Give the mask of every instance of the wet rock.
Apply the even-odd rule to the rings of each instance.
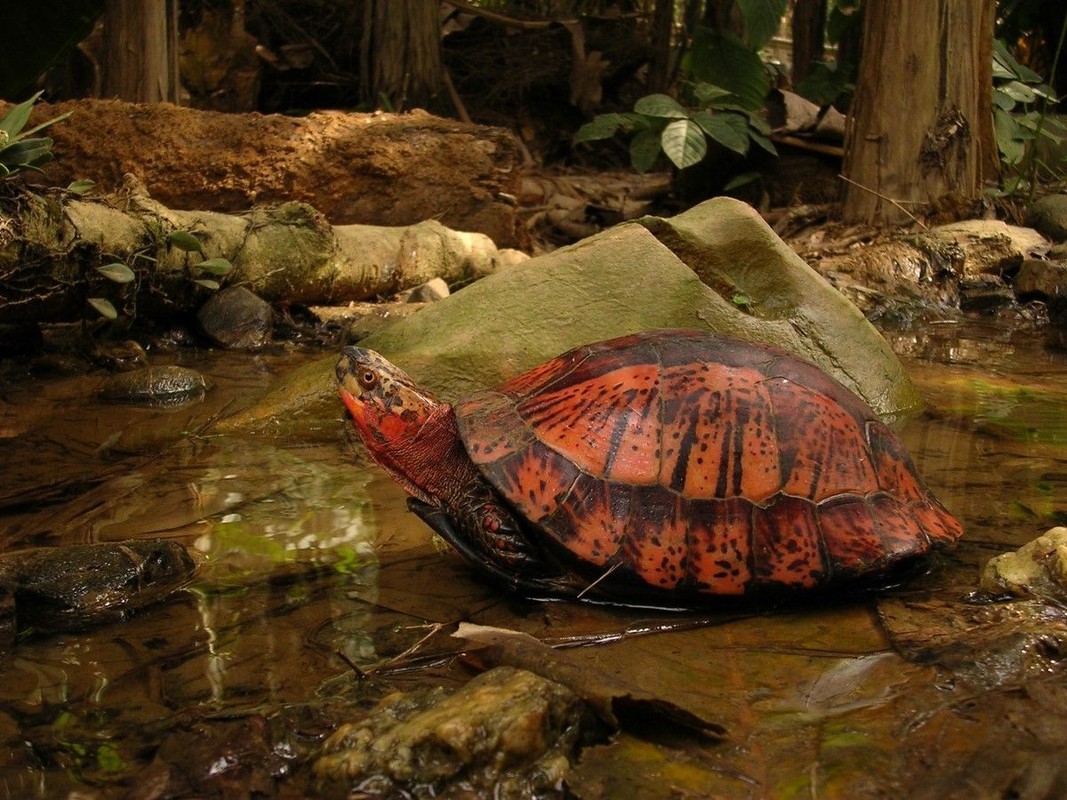
[[[208,386],[202,374],[190,368],[173,365],[165,365],[144,368],[109,376],[101,387],[101,396],[106,399],[124,402],[157,405],[174,405],[202,400]]]
[[[1050,194],[1035,201],[1031,206],[1027,215],[1027,223],[1054,241],[1061,242],[1067,241],[1067,194]]]
[[[1067,599],[1067,527],[1056,527],[1017,550],[994,557],[988,561],[981,575],[981,589],[992,593],[1052,598],[1062,600]]]
[[[1028,259],[1023,262],[1013,283],[1016,296],[1021,300],[1036,299],[1050,300],[1055,299],[1067,300],[1067,264],[1057,261],[1049,261],[1041,259]]]
[[[1000,220],[966,220],[933,228],[926,236],[935,240],[957,247],[961,258],[958,267],[964,278],[982,275],[1002,275],[1019,267],[1024,259],[1044,255],[1049,249],[1049,242],[1036,231],[1030,228],[1009,225]]]
[[[1013,305],[1015,301],[1015,292],[999,278],[994,276],[981,276],[983,277],[965,279],[961,281],[959,289],[959,303],[961,310],[984,313],[992,312]]]
[[[138,342],[131,340],[122,341],[93,341],[88,355],[94,363],[111,370],[120,371],[128,371],[140,368],[146,365],[148,360],[145,350]]]
[[[448,285],[442,278],[435,278],[414,288],[404,294],[403,299],[407,302],[415,302],[424,303],[437,301],[449,296],[450,292]]]
[[[280,741],[276,749],[269,723],[262,715],[254,714],[243,719],[231,720],[184,720],[169,732],[150,763],[133,781],[133,789],[124,797],[135,800],[155,800],[159,798],[197,797],[269,798],[277,796],[276,777],[286,774],[292,757],[291,743]]]
[[[244,286],[236,286],[219,291],[200,308],[197,317],[203,331],[215,343],[227,349],[242,350],[257,349],[270,341],[273,325],[273,312],[270,305]]]
[[[497,667],[474,678],[451,696],[439,688],[392,695],[384,699],[365,721],[343,725],[325,742],[324,753],[313,767],[320,784],[345,792],[356,785],[371,795],[416,797],[465,796],[527,799],[558,785],[570,767],[570,760],[581,740],[588,716],[583,703],[572,691],[557,683],[512,667]]]
[[[196,564],[182,545],[172,541],[141,540],[124,542],[35,549],[4,554],[0,559],[0,633],[13,625],[3,623],[17,618],[18,627],[50,631],[71,629],[124,618],[134,611],[161,600],[188,582],[196,570]]]

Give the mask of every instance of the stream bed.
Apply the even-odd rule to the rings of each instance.
[[[122,622],[49,636],[24,635],[0,660],[0,798],[313,797],[309,763],[339,718],[356,718],[389,693],[430,685],[461,686],[474,675],[452,633],[460,621],[510,628],[566,648],[572,659],[632,683],[726,728],[724,739],[712,741],[636,726],[584,750],[557,795],[590,798],[906,798],[1067,796],[1067,678],[1067,609],[1052,602],[995,600],[977,593],[979,568],[992,556],[1017,547],[1067,520],[1067,353],[1046,348],[1040,334],[972,320],[888,335],[930,404],[927,414],[896,425],[927,483],[967,530],[957,550],[932,558],[911,581],[885,590],[752,609],[741,605],[684,612],[512,599],[484,584],[405,507],[404,493],[357,449],[341,415],[299,437],[217,435],[212,421],[250,402],[312,355],[185,354],[180,361],[205,373],[212,387],[202,403],[175,409],[142,408],[99,401],[93,378],[5,378],[0,388],[0,545],[3,549],[149,538],[177,539],[195,553],[201,568],[188,588]]]

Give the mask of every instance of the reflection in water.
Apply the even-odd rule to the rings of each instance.
[[[94,785],[103,797],[119,797],[165,761],[172,782],[177,769],[194,794],[218,795],[223,777],[203,766],[219,753],[190,741],[225,744],[235,720],[244,734],[261,733],[265,781],[285,779],[291,764],[337,722],[390,691],[425,682],[457,682],[470,676],[454,658],[461,646],[448,635],[460,619],[514,628],[554,642],[598,643],[572,653],[728,726],[730,746],[661,751],[628,737],[588,755],[571,784],[610,797],[663,797],[663,785],[634,785],[633,758],[664,764],[679,792],[697,796],[891,796],[931,767],[900,736],[910,728],[928,734],[932,710],[950,708],[960,690],[975,698],[986,690],[942,666],[933,651],[895,652],[883,628],[890,618],[896,642],[911,619],[952,616],[976,585],[978,565],[991,555],[1028,540],[1057,522],[1067,510],[1067,361],[1024,335],[996,340],[977,327],[944,326],[922,335],[899,335],[894,341],[931,405],[928,415],[899,425],[922,475],[968,530],[958,550],[935,561],[916,581],[893,592],[892,615],[880,614],[876,597],[826,598],[815,604],[739,613],[737,609],[678,615],[572,603],[539,604],[502,596],[473,577],[457,556],[434,546],[426,529],[405,510],[403,493],[344,444],[340,408],[335,433],[321,440],[288,441],[215,437],[209,429],[185,437],[234,397],[240,403],[288,364],[211,357],[202,367],[216,379],[203,407],[168,413],[75,402],[84,387],[61,382],[8,389],[0,423],[6,453],[0,499],[0,541],[6,546],[173,536],[194,548],[203,564],[192,589],[119,625],[23,641],[0,665],[0,796],[56,797]],[[951,752],[972,752],[974,741],[953,740]]]

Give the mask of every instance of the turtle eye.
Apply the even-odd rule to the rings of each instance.
[[[359,373],[357,380],[360,386],[365,390],[373,389],[378,384],[378,375],[372,370],[366,369]]]

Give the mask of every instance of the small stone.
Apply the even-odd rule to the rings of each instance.
[[[408,302],[435,302],[449,296],[450,292],[448,285],[443,279],[438,277],[424,283],[410,290],[405,294],[404,299]]]
[[[197,317],[203,331],[208,337],[223,348],[237,350],[250,350],[257,349],[270,341],[273,325],[273,312],[270,305],[244,286],[236,286],[219,291],[200,308]]]
[[[530,260],[530,256],[520,250],[508,248],[498,250],[496,257],[497,265],[499,269],[509,268],[523,263]]]
[[[1028,259],[1023,262],[1013,283],[1016,296],[1022,300],[1038,298],[1048,300],[1056,298],[1067,298],[1067,264],[1039,259]]]
[[[982,572],[980,585],[984,591],[1001,594],[1007,593],[1017,596],[1035,596],[1062,599],[1067,598],[1067,527],[1056,527],[1015,551],[1002,554],[989,560]]]
[[[174,365],[148,367],[112,375],[104,381],[100,393],[104,398],[129,403],[141,403],[153,405],[174,405],[202,400],[208,384],[202,374],[193,369]]]

